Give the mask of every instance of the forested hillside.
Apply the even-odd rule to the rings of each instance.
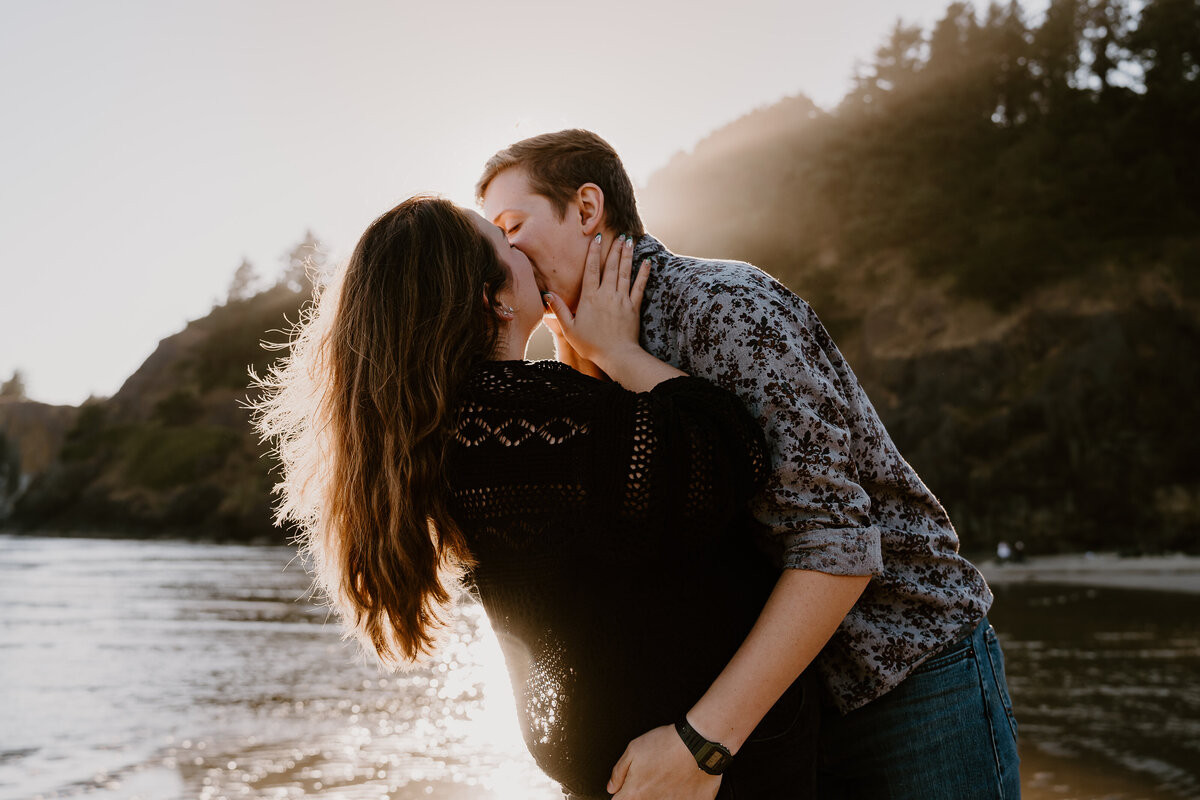
[[[263,339],[281,341],[288,319],[295,320],[307,292],[279,285],[252,297],[231,300],[164,341],[111,399],[84,403],[55,464],[37,477],[15,505],[14,520],[24,528],[55,532],[102,533],[141,536],[201,536],[206,538],[281,541],[284,534],[271,528],[269,506],[271,460],[251,432],[247,413],[242,406],[249,392],[248,365],[261,369],[276,356],[261,346]]]
[[[737,120],[670,162],[638,193],[648,228],[675,251],[749,260],[780,278],[812,303],[846,353],[907,457],[949,508],[968,550],[990,549],[999,539],[1023,540],[1031,552],[1105,547],[1135,551],[1200,548],[1200,433],[1193,419],[1200,382],[1200,130],[1200,0],[1052,0],[1044,18],[1027,20],[1016,2],[979,7],[956,2],[928,32],[899,24],[861,71],[842,105],[826,111],[797,96]],[[268,524],[269,467],[237,403],[246,393],[246,366],[271,360],[258,342],[295,315],[306,293],[281,285],[263,294],[231,301],[167,340],[114,398],[84,406],[56,463],[33,482],[16,504],[14,520],[30,529],[82,529],[280,539]]]
[[[715,133],[655,175],[640,195],[649,228],[676,251],[749,260],[780,278],[811,302],[845,350],[903,450],[952,512],[967,547],[991,547],[998,539],[1020,539],[1038,549],[1196,547],[1200,537],[1200,468],[1193,457],[1200,431],[1191,419],[1200,382],[1194,354],[1200,347],[1200,4],[1193,0],[1158,0],[1139,7],[1124,0],[1052,0],[1044,20],[1028,23],[1016,2],[979,9],[956,2],[930,32],[898,25],[838,108],[826,113],[801,96],[755,112]]]

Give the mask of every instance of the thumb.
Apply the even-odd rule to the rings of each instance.
[[[632,761],[628,747],[612,770],[606,789],[611,794],[615,794],[622,789],[627,777]]]
[[[564,334],[568,334],[573,330],[574,322],[574,317],[570,310],[562,299],[554,293],[546,292],[543,297],[547,305],[553,313],[559,324]]]

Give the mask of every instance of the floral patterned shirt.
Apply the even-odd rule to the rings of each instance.
[[[815,662],[833,704],[844,714],[888,692],[931,655],[975,628],[994,599],[980,571],[958,553],[959,540],[944,508],[900,454],[848,364],[809,305],[768,274],[746,263],[699,259],[673,254],[652,236],[644,236],[635,247],[635,265],[648,258],[653,263],[642,309],[642,345],[652,354],[694,376],[706,378],[738,394],[765,430],[773,467],[766,488],[751,503],[784,567],[842,575],[872,575],[869,585]]]

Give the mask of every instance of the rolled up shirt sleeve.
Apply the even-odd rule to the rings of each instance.
[[[762,272],[735,284],[697,282],[688,291],[675,342],[683,370],[710,379],[738,395],[763,427],[772,463],[766,487],[751,501],[755,517],[767,528],[781,550],[783,567],[842,575],[868,575],[882,572],[880,532],[871,519],[871,499],[860,470],[873,468],[855,456],[871,450],[870,441],[856,441],[853,432],[878,416],[859,411],[869,402],[811,307]]]

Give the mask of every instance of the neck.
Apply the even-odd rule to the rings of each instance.
[[[493,355],[495,360],[523,360],[532,331],[524,332],[524,336],[517,330],[515,323],[508,323],[501,333],[500,340]]]

